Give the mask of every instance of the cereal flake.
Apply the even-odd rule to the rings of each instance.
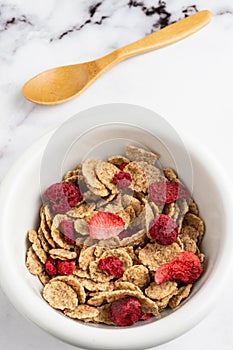
[[[88,224],[85,220],[81,219],[80,220],[79,218],[74,221],[74,227],[75,231],[82,235],[88,235]]]
[[[170,261],[171,260],[176,257],[181,250],[180,246],[176,243],[174,243],[168,246],[164,246],[160,245],[155,242],[156,243],[149,243],[143,248],[139,250],[139,259],[142,264],[149,267],[148,268],[153,271],[156,271],[159,266]]]
[[[56,281],[64,282],[65,283],[71,287],[76,293],[78,298],[78,302],[82,304],[85,303],[86,299],[86,294],[84,288],[81,283],[79,279],[75,276],[71,275],[67,276],[60,276],[54,277],[51,281],[51,282]]]
[[[109,192],[105,187],[99,180],[97,177],[96,173],[96,169],[97,161],[95,160],[87,159],[82,165],[82,173],[84,177],[85,181],[89,188],[93,193],[100,195],[104,196],[108,195]],[[93,189],[97,190],[94,192]],[[96,192],[98,192],[99,193],[94,193]]]
[[[87,270],[91,262],[95,260],[94,252],[95,250],[95,246],[92,246],[88,247],[84,247],[81,251],[80,253],[78,263],[79,261],[79,267],[84,270]]]
[[[157,161],[159,159],[159,155],[158,154],[147,151],[141,148],[136,147],[131,145],[127,145],[129,146],[126,146],[126,156],[132,161],[136,161],[140,162],[141,161],[154,165]]]
[[[77,257],[77,253],[76,252],[72,252],[65,249],[57,248],[55,249],[51,249],[49,252],[50,256],[54,259],[67,260],[72,260],[76,258]]]
[[[70,286],[63,282],[59,281],[50,281],[50,283],[46,284],[44,288],[42,293],[44,298],[53,308],[62,310],[67,309],[74,310],[75,308],[78,304],[78,299],[76,293]]]
[[[48,241],[47,241],[41,228],[41,226],[38,230],[38,237],[44,250],[44,251],[48,253],[48,252],[50,249],[50,247]]]
[[[127,164],[124,170],[125,172],[129,172],[132,178],[132,187],[135,191],[140,192],[146,193],[148,190],[148,184],[147,180],[146,175],[141,167],[135,162],[130,162],[132,163]]]
[[[114,164],[112,165],[118,166],[122,164],[126,164],[130,162],[129,159],[123,156],[119,155],[114,155],[116,156],[112,156],[108,158],[108,162]]]
[[[169,302],[169,306],[173,309],[177,307],[181,302],[184,299],[188,297],[191,291],[192,285],[193,284],[188,284],[188,285],[181,287],[178,291],[177,295],[173,296]]]
[[[49,227],[46,220],[45,214],[43,209],[41,207],[40,214],[41,220],[40,227],[43,233],[45,238],[50,246],[54,248],[56,247],[55,243],[51,235],[51,228],[49,228]]]
[[[118,280],[114,282],[114,286],[115,288],[113,289],[118,290],[127,290],[136,291],[140,293],[142,293],[141,289],[135,284],[131,282]]]
[[[168,296],[168,295],[172,295],[178,290],[177,287],[177,283],[174,281],[168,281],[160,285],[158,285],[154,282],[151,283],[148,288],[145,289],[145,294],[150,298],[154,300],[160,300]]]
[[[105,185],[111,192],[115,194],[118,193],[117,187],[116,186],[113,181],[113,179],[114,175],[120,172],[120,169],[118,168],[114,165],[105,161],[101,161],[101,160],[97,162],[96,167],[96,174],[101,183]]]
[[[149,273],[148,269],[145,266],[141,265],[134,265],[126,270],[123,275],[122,280],[125,281],[130,282],[141,288],[143,288],[148,284],[150,280]]]
[[[39,240],[37,232],[34,230],[30,230],[28,233],[28,237],[30,242],[32,243],[32,247],[35,253],[39,259],[44,265],[47,259],[47,255],[43,248],[42,248],[40,240]]]
[[[75,309],[71,310],[68,309],[64,310],[64,314],[70,318],[82,320],[96,317],[99,315],[99,311],[97,308],[87,305],[78,305]]]
[[[171,168],[163,168],[163,171],[165,176],[169,181],[174,182],[180,182],[175,171]]]
[[[43,265],[35,253],[32,247],[32,246],[28,249],[27,253],[26,264],[26,266],[31,274],[36,275],[38,275],[44,271],[44,267]]]

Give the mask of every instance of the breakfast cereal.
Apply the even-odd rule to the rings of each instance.
[[[184,299],[188,297],[191,291],[192,285],[193,284],[188,284],[188,285],[180,287],[176,295],[173,296],[169,302],[169,306],[173,309],[179,306],[180,302]]]
[[[32,248],[39,259],[44,265],[47,259],[47,255],[45,251],[42,247],[41,245],[41,241],[39,240],[37,232],[35,230],[31,230],[28,232],[28,236],[29,240],[32,244]]]
[[[38,275],[42,272],[44,271],[44,267],[42,263],[37,256],[32,247],[33,246],[30,246],[27,252],[26,261],[26,265],[30,273],[34,275]]]
[[[99,314],[99,312],[97,308],[89,306],[90,305],[78,305],[74,310],[66,309],[64,310],[64,314],[70,317],[71,318],[82,320],[89,319],[91,319],[98,316]]]
[[[63,310],[68,308],[69,309],[73,310],[78,304],[78,300],[77,295],[73,288],[69,286],[69,285],[63,282],[59,281],[51,281],[47,284],[46,284],[43,290],[43,296],[44,298],[53,308]]]
[[[160,285],[156,284],[155,282],[151,282],[148,288],[145,289],[145,294],[150,298],[154,300],[160,300],[172,294],[172,295],[178,290],[177,287],[177,282],[173,281],[167,281]]]
[[[84,322],[120,326],[128,326],[137,322],[143,322],[153,317],[157,319],[165,310],[177,308],[190,294],[194,283],[202,275],[205,256],[200,246],[205,230],[204,221],[200,218],[198,207],[174,170],[170,168],[161,168],[158,163],[159,154],[131,145],[127,145],[125,155],[113,155],[107,159],[87,159],[65,174],[61,183],[52,184],[45,192],[40,212],[40,222],[38,230],[28,230],[28,248],[26,256],[26,265],[30,273],[37,276],[41,282],[41,295],[48,304],[72,319]]]
[[[75,252],[69,251],[65,249],[58,248],[56,249],[51,249],[49,252],[50,256],[54,259],[66,260],[75,259],[76,259],[77,255],[77,253]]]
[[[141,148],[136,147],[132,145],[128,145],[127,147],[126,145],[126,155],[130,160],[131,161],[143,161],[149,164],[155,165],[155,164],[159,158],[159,155],[154,152],[147,151]]]

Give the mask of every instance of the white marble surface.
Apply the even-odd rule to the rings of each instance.
[[[149,0],[69,0],[42,0],[37,2],[28,0],[0,0],[0,181],[6,173],[9,167],[32,142],[49,130],[55,127],[77,112],[94,105],[112,102],[122,102],[138,104],[153,109],[169,121],[181,135],[195,137],[198,143],[205,144],[216,156],[229,175],[233,178],[232,146],[233,148],[232,131],[233,101],[232,96],[233,66],[233,4],[231,0],[170,0],[161,2]],[[210,25],[195,35],[170,47],[133,58],[118,65],[104,75],[79,97],[66,104],[50,107],[35,105],[25,100],[22,96],[20,90],[24,82],[35,74],[50,67],[94,59],[132,41],[136,40],[169,23],[194,12],[206,8],[212,10],[214,16]],[[195,328],[180,338],[158,348],[164,350],[187,348],[194,349],[231,350],[233,346],[233,304],[232,299],[233,277],[212,313]],[[16,350],[47,349],[68,350],[74,348],[53,338],[20,316],[0,290],[0,349]]]

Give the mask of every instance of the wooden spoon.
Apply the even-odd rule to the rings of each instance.
[[[127,58],[166,46],[181,40],[197,31],[209,23],[211,19],[211,14],[208,10],[204,10],[168,26],[137,41],[118,49],[103,57],[95,60],[83,63],[58,67],[43,72],[34,77],[24,85],[22,91],[24,96],[31,101],[40,104],[58,104],[69,100],[82,92],[103,73],[117,63]]]

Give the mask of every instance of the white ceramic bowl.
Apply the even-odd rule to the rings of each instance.
[[[1,185],[0,194],[1,209],[0,214],[0,281],[3,289],[11,301],[22,314],[53,335],[65,341],[81,348],[97,350],[147,349],[166,342],[184,333],[200,321],[214,306],[217,298],[227,282],[227,278],[233,258],[232,212],[233,208],[229,183],[222,169],[207,151],[195,143],[185,142],[187,153],[179,137],[167,123],[152,112],[141,107],[121,104],[97,106],[81,113],[63,126],[55,135],[60,137],[58,145],[56,136],[51,139],[52,133],[43,137],[27,150],[10,171]],[[207,258],[206,270],[195,286],[189,299],[175,311],[169,312],[159,319],[146,321],[126,328],[84,324],[70,319],[50,307],[41,296],[41,285],[38,279],[30,274],[25,267],[26,237],[27,230],[38,225],[38,211],[41,202],[40,190],[60,178],[62,173],[87,156],[106,156],[121,152],[129,141],[161,152],[163,165],[176,166],[181,177],[189,188],[193,185],[193,195],[199,206],[200,212],[206,224],[206,232],[202,246]],[[53,163],[54,174],[50,168],[45,171],[48,161]],[[193,177],[190,168],[190,158],[192,163]],[[56,158],[55,154],[62,154],[61,158]],[[72,127],[75,120],[77,128]],[[42,173],[40,174],[42,162]]]

